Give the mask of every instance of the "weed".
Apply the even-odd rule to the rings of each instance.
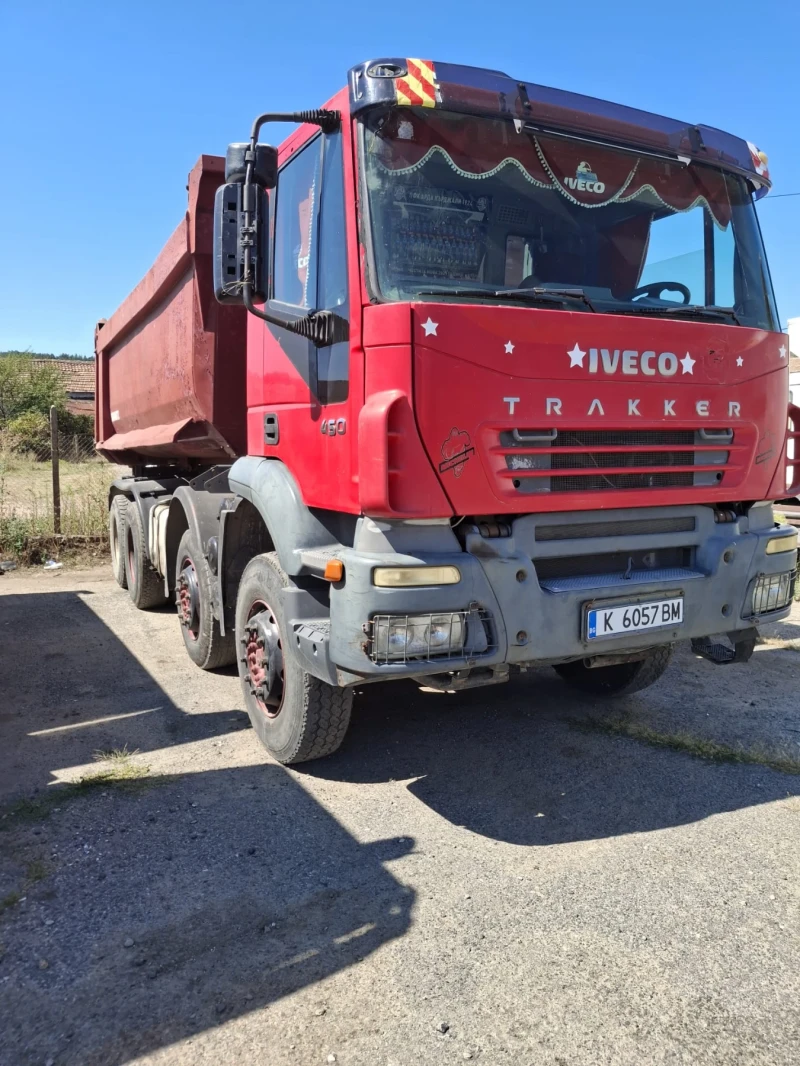
[[[34,860],[27,863],[25,877],[22,887],[18,890],[10,892],[0,900],[0,914],[16,906],[33,885],[43,880],[47,876],[48,871],[44,863],[38,860]]]
[[[0,900],[0,913],[15,906],[22,898],[21,892],[15,891],[10,892]]]
[[[50,796],[41,800],[23,799],[0,810],[0,828],[9,828],[12,822],[16,824],[35,823],[48,817],[52,808],[59,800],[54,796]]]
[[[86,794],[99,787],[110,787],[128,791],[137,791],[154,783],[149,777],[150,766],[129,761],[136,751],[130,752],[124,749],[115,749],[113,753],[96,753],[110,764],[96,773],[84,775],[75,781],[56,786],[41,799],[25,799],[0,809],[0,830],[9,830],[16,827],[41,821],[49,817],[54,808],[70,800]]]
[[[758,765],[789,774],[800,774],[800,757],[788,751],[781,751],[755,747],[751,748],[737,747],[685,732],[665,733],[625,716],[602,718],[590,716],[582,719],[570,719],[570,726],[584,732],[595,732],[613,736],[623,736],[652,746],[665,748],[709,761]]]
[[[98,749],[93,754],[93,760],[98,761],[120,762],[129,760],[139,753],[139,749],[129,750],[126,743],[122,748],[108,749],[110,750]]]
[[[26,879],[29,884],[34,884],[44,879],[47,874],[47,869],[44,863],[39,860],[33,860],[28,863],[26,867]]]
[[[105,751],[99,750],[94,753],[94,760],[107,763],[107,767],[93,774],[84,775],[70,787],[78,790],[113,784],[128,784],[139,782],[149,774],[149,766],[132,762],[132,757],[138,754],[138,750],[130,751],[126,745],[122,748]]]

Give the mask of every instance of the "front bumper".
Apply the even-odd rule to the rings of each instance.
[[[592,656],[619,655],[671,642],[747,630],[756,623],[784,618],[792,605],[753,615],[754,590],[760,578],[795,571],[797,551],[767,555],[766,543],[784,531],[774,526],[769,505],[758,505],[747,516],[720,523],[711,507],[655,508],[585,514],[527,515],[510,522],[505,535],[484,535],[476,528],[466,535],[467,550],[413,551],[413,534],[405,533],[402,552],[360,551],[343,547],[339,555],[345,565],[345,580],[331,589],[330,627],[326,628],[324,656],[320,640],[307,668],[341,685],[364,679],[388,679],[511,664],[547,664]],[[375,617],[441,615],[449,612],[480,620],[486,639],[471,640],[466,654],[429,655],[395,662],[376,652]],[[637,603],[679,595],[684,600],[682,625],[587,641],[582,623],[587,605],[597,602]],[[373,567],[422,564],[458,566],[462,580],[456,585],[419,588],[376,588],[372,582]],[[686,565],[635,568],[635,559],[673,557],[679,550]],[[619,557],[620,553],[632,553],[627,572],[603,572],[602,559]],[[552,577],[563,559],[579,573]],[[642,534],[643,524],[669,531]],[[448,545],[458,546],[450,531]]]

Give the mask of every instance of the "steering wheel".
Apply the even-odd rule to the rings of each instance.
[[[638,287],[626,294],[625,299],[632,301],[637,297],[643,295],[651,296],[656,299],[659,298],[661,293],[665,291],[675,291],[680,293],[683,297],[683,304],[689,304],[691,299],[691,291],[687,286],[679,282],[669,281],[662,282],[654,282],[644,285]]]

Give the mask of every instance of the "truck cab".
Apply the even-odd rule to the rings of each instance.
[[[127,581],[140,590],[148,573],[158,598],[174,593],[187,647],[202,667],[237,657],[248,711],[266,747],[284,763],[324,755],[342,742],[355,684],[410,677],[446,691],[499,682],[533,666],[554,666],[566,681],[594,694],[623,695],[658,679],[680,639],[716,665],[745,662],[753,649],[758,621],[783,618],[790,610],[797,559],[795,531],[773,519],[772,501],[798,492],[793,446],[800,418],[788,395],[788,339],[781,333],[754,203],[770,186],[766,157],[753,144],[708,127],[687,124],[483,70],[416,59],[384,59],[353,67],[345,87],[319,111],[258,117],[248,142],[230,145],[225,165],[199,171],[206,224],[194,226],[191,312],[213,341],[204,372],[215,381],[244,379],[229,404],[199,404],[181,424],[148,399],[111,414],[115,364],[135,363],[137,328],[149,313],[161,347],[184,343],[166,329],[163,297],[181,271],[162,269],[162,302],[146,294],[112,331],[99,330],[101,452],[133,464],[135,477],[112,490],[112,540],[130,545]],[[257,140],[267,122],[295,118],[298,129],[275,151]],[[201,393],[203,360],[193,359],[192,396]],[[222,407],[245,431],[220,428]]]

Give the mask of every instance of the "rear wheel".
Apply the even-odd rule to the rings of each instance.
[[[131,502],[126,511],[126,552],[125,557],[127,585],[130,599],[138,609],[146,609],[164,603],[165,599],[163,580],[152,566],[147,555],[145,535],[140,511],[135,502]]]
[[[236,618],[236,642],[240,674],[247,711],[260,740],[275,759],[284,764],[300,763],[328,755],[340,746],[348,729],[353,699],[353,691],[332,686],[303,671],[286,633],[280,591],[290,584],[274,552],[254,557],[244,570],[237,597]]]
[[[666,645],[651,651],[645,659],[633,662],[590,668],[582,660],[559,665],[555,667],[556,672],[572,687],[584,692],[600,696],[613,697],[631,694],[646,688],[656,682],[663,674],[670,662],[672,651],[672,645]]]
[[[175,600],[185,646],[192,661],[202,669],[210,670],[233,662],[235,657],[234,635],[229,631],[225,636],[221,635],[219,621],[214,617],[212,591],[213,577],[207,560],[191,531],[186,529],[180,542],[176,559],[175,584]]]
[[[127,581],[125,558],[126,530],[126,512],[128,501],[126,497],[121,495],[117,495],[112,499],[108,517],[109,543],[112,571],[115,579],[120,587],[127,588]]]

